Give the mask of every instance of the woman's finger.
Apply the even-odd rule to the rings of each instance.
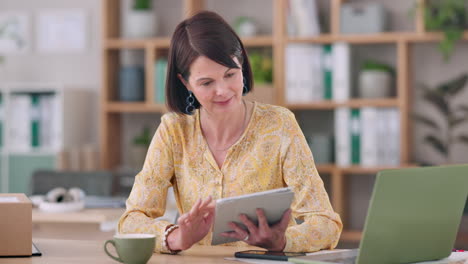
[[[257,207],[256,211],[258,219],[259,225],[258,225],[260,229],[265,231],[268,232],[270,228],[263,210],[264,209],[258,208]]]
[[[252,234],[256,234],[257,232],[257,227],[245,214],[241,214],[239,217],[239,218],[243,224],[247,227],[249,233]]]
[[[200,208],[204,208],[206,207],[211,203],[212,199],[211,195],[209,196],[204,200],[203,201],[200,206]]]
[[[198,199],[197,201],[192,207],[189,213],[191,217],[192,216],[196,213],[196,210],[197,212],[199,206],[201,203],[201,199]]]
[[[238,238],[238,234],[236,232],[230,231],[228,232],[223,232],[219,235],[226,237],[229,237],[239,239],[241,238]]]
[[[242,228],[237,224],[233,222],[232,221],[229,225],[237,235],[236,238],[241,239],[245,238],[248,234],[249,236],[249,232],[248,232]]]
[[[284,212],[280,222],[279,225],[279,226],[282,230],[286,230],[286,228],[287,228],[291,218],[291,209],[289,209]]]

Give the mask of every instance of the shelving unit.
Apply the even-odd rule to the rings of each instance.
[[[400,117],[400,155],[401,167],[411,166],[411,141],[410,106],[412,86],[411,57],[412,52],[411,47],[414,43],[440,41],[442,37],[441,33],[426,32],[423,25],[422,12],[417,12],[415,18],[415,32],[390,32],[377,34],[343,35],[339,31],[341,5],[346,0],[330,0],[330,32],[317,37],[303,38],[292,37],[288,36],[286,28],[287,20],[286,14],[287,6],[287,0],[272,0],[273,10],[272,18],[273,32],[271,36],[265,35],[242,40],[246,47],[268,47],[272,49],[274,65],[273,80],[273,86],[276,104],[284,106],[294,111],[307,110],[332,110],[344,106],[354,108],[369,107],[391,107],[399,109]],[[302,104],[286,104],[285,99],[285,50],[287,45],[293,43],[328,44],[335,42],[346,42],[352,44],[390,44],[395,45],[396,55],[396,97],[385,99],[351,99],[345,102],[324,101]],[[140,40],[128,40],[119,38],[119,5],[112,0],[103,0],[103,67],[104,78],[101,99],[101,157],[102,167],[108,169],[115,169],[120,164],[121,150],[120,140],[121,134],[121,113],[163,113],[167,111],[166,106],[153,103],[154,63],[155,59],[162,53],[167,52],[171,40],[166,36]],[[117,84],[118,51],[122,49],[143,49],[145,54],[146,90],[146,101],[137,103],[126,103],[116,102]],[[373,174],[388,167],[365,168],[356,166],[342,168],[332,164],[318,166],[319,173],[329,174],[331,182],[331,200],[335,210],[342,216],[345,228],[341,239],[347,241],[358,241],[361,235],[360,231],[348,229],[347,222],[348,209],[347,200],[348,175],[357,174]],[[204,8],[205,4],[203,0],[184,0],[181,19]],[[468,31],[463,34],[463,40],[468,40]],[[468,235],[463,235],[462,240],[468,240]],[[424,5],[424,0],[417,0],[419,4]]]
[[[87,128],[81,125],[91,113],[84,110],[89,109],[89,95],[87,91],[71,89],[64,89],[63,85],[56,83],[0,83],[0,91],[2,98],[3,111],[2,126],[2,145],[0,149],[0,192],[29,193],[29,184],[32,173],[38,169],[56,169],[58,155],[64,150],[87,143],[88,137]],[[33,132],[24,132],[24,128],[31,131],[31,124],[32,116],[40,117],[39,132],[37,146],[30,143]],[[30,102],[32,94],[38,96],[39,106],[35,111],[31,109]],[[26,106],[22,103],[20,104],[13,98],[22,96],[25,100]],[[41,129],[46,129],[47,133],[43,133]],[[21,123],[20,130],[17,122]]]

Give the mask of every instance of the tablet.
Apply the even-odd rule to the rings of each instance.
[[[212,245],[216,245],[231,242],[237,241],[238,239],[228,237],[224,237],[219,234],[229,231],[233,231],[228,224],[233,221],[238,224],[247,231],[247,228],[242,223],[239,218],[239,214],[245,214],[253,221],[258,224],[256,209],[261,208],[263,209],[270,225],[274,224],[280,221],[283,214],[286,210],[290,208],[294,195],[290,187],[282,188],[239,196],[220,199],[216,200],[215,214],[215,218],[213,226],[213,230]]]

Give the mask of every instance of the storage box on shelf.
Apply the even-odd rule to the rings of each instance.
[[[88,142],[88,127],[83,125],[90,115],[89,108],[90,98],[87,92],[82,90],[64,89],[62,85],[53,83],[3,83],[1,87],[4,116],[2,120],[3,138],[1,161],[2,167],[0,178],[2,192],[16,192],[29,193],[29,181],[32,173],[37,169],[55,168],[57,157],[62,150],[77,147]]]
[[[360,230],[348,230],[347,212],[350,205],[346,203],[348,193],[347,174],[374,174],[383,169],[405,166],[411,166],[411,142],[410,103],[412,86],[411,57],[411,44],[419,42],[434,42],[442,39],[441,33],[429,33],[424,30],[422,12],[416,12],[414,31],[394,32],[390,31],[372,34],[340,34],[340,19],[341,7],[345,0],[319,1],[321,6],[325,3],[325,7],[319,7],[318,13],[326,12],[325,17],[329,18],[329,29],[322,30],[322,34],[314,35],[301,34],[294,36],[288,35],[288,0],[271,0],[272,10],[272,34],[254,37],[242,38],[246,47],[271,47],[274,67],[272,89],[275,94],[273,103],[285,106],[294,111],[311,110],[335,110],[342,107],[357,109],[365,107],[372,107],[377,109],[388,108],[396,109],[398,113],[399,151],[399,164],[395,166],[376,166],[366,167],[355,165],[342,167],[332,164],[317,166],[320,173],[330,174],[331,200],[336,211],[341,214],[345,227],[341,240],[355,241],[360,239]],[[388,98],[368,99],[350,97],[342,101],[328,100],[318,100],[311,102],[301,102],[291,103],[286,100],[287,90],[287,47],[291,44],[319,45],[336,43],[375,45],[390,45],[394,47],[395,59],[394,64],[396,71],[395,78],[396,96]],[[120,10],[111,0],[102,0],[104,16],[103,31],[104,66],[103,99],[102,106],[101,155],[102,167],[111,169],[120,165],[121,150],[120,141],[121,133],[120,114],[131,112],[166,112],[165,106],[154,102],[154,84],[158,81],[155,77],[155,61],[166,54],[170,41],[169,36],[157,37],[149,39],[129,40],[120,38],[118,25]],[[113,101],[116,88],[115,79],[115,68],[118,61],[113,52],[126,48],[137,48],[145,50],[146,100],[140,103],[125,103]],[[212,8],[213,1],[193,0],[184,0],[181,12],[185,17],[199,10],[207,8],[223,13],[222,9]],[[463,39],[468,41],[468,32],[464,32]],[[244,2],[236,3],[236,10],[240,8]],[[231,5],[226,1],[220,1],[226,5]],[[417,1],[424,4],[424,0]]]

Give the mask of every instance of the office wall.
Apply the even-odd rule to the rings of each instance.
[[[88,30],[89,44],[86,52],[79,54],[39,54],[32,45],[31,51],[24,55],[8,56],[6,64],[0,68],[0,81],[54,81],[61,82],[70,87],[92,90],[96,95],[100,95],[101,73],[100,26],[101,20],[101,0],[0,0],[0,11],[12,10],[29,12],[32,20],[40,8],[83,8],[87,10],[90,18]],[[415,83],[423,82],[428,85],[432,86],[444,80],[452,78],[463,72],[468,72],[468,42],[456,46],[456,52],[449,63],[445,63],[437,49],[436,44],[420,44],[414,45],[412,58],[414,78]],[[351,201],[351,226],[358,228],[362,226],[373,183],[373,176],[352,176],[350,181]],[[269,25],[271,12],[257,12],[267,2],[263,1],[240,1],[238,6],[233,9],[231,1],[223,0],[207,0],[208,6],[212,9],[226,14],[226,20],[230,22],[234,21],[234,14],[242,13],[243,6],[252,2],[254,6],[249,6],[247,14],[253,16],[258,14],[258,19],[262,32],[271,32]],[[411,19],[408,15],[408,10],[411,6],[411,1],[403,0],[396,0],[392,1],[378,0],[387,6],[391,14],[391,28],[401,31],[409,31],[415,29]],[[139,115],[129,114],[124,116],[123,127],[125,127],[122,145],[127,146],[135,134],[139,133],[142,126],[147,125],[154,129],[159,123],[160,115]],[[440,162],[441,158],[436,152],[421,140],[425,134],[429,132],[426,128],[415,124],[413,138],[414,157],[418,160],[425,160],[431,162]],[[334,115],[327,113],[323,115],[309,111],[298,114],[298,118],[302,123],[305,134],[331,129],[332,125],[325,121]],[[163,35],[170,35],[176,22],[171,14],[171,9],[178,9],[176,1],[164,0],[171,6],[155,6],[160,10],[166,10],[160,16]],[[383,61],[395,61],[395,51],[390,47],[378,47],[370,48],[362,47],[361,52]],[[461,144],[457,144],[452,155],[454,162],[468,162],[468,146]],[[415,95],[412,102],[415,112],[426,113],[436,116],[436,112]],[[93,131],[92,141],[98,143],[98,114],[90,117],[89,122],[83,125],[91,126]],[[464,92],[457,100],[461,102],[468,102],[468,92]],[[128,163],[131,154],[125,148],[123,160]],[[96,96],[93,106],[97,114],[98,108],[98,96]],[[124,6],[128,6],[130,1],[126,0]],[[33,44],[35,39],[31,31]],[[320,0],[321,4],[327,0]],[[162,3],[158,0],[157,5]]]

